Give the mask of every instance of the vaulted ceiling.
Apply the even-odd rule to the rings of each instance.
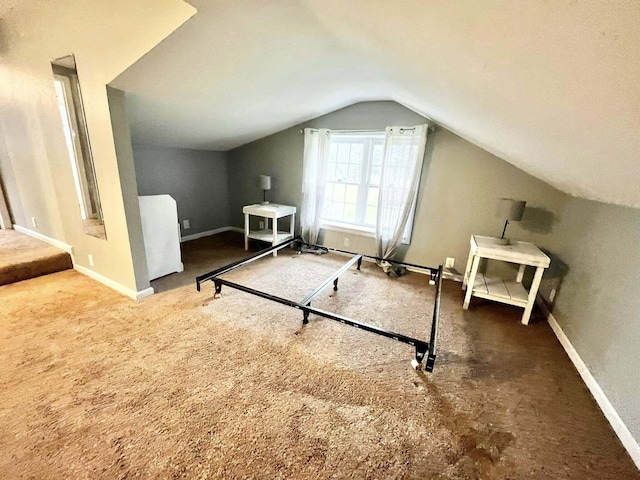
[[[390,2],[363,0],[242,0],[191,0],[199,13],[111,83],[128,93],[133,137],[135,142],[200,149],[227,150],[339,108],[364,100],[395,100],[535,176],[572,195],[640,208],[640,3],[636,0],[543,1],[479,0],[468,2],[405,0]]]

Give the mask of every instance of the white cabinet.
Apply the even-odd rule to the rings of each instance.
[[[155,195],[151,196],[139,196],[139,202],[144,242],[149,278],[151,280],[176,272],[181,272],[184,268],[181,261],[180,238],[180,231],[178,222],[177,205],[174,199],[169,195]]]

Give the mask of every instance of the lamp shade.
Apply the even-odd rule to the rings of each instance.
[[[500,198],[497,216],[503,219],[510,221],[520,221],[522,218],[526,203],[526,201],[521,201],[505,198]]]
[[[259,185],[260,189],[265,190],[270,190],[271,188],[271,176],[267,175],[260,175],[259,178]]]

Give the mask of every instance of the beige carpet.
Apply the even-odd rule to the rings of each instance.
[[[69,254],[44,242],[13,230],[0,230],[0,286],[72,268],[72,262]]]
[[[441,349],[434,374],[418,374],[409,367],[414,351],[408,346],[315,316],[304,329],[300,312],[223,287],[222,298],[213,299],[211,282],[198,294],[193,277],[244,255],[237,236],[225,235],[184,244],[186,272],[153,282],[163,292],[136,303],[75,272],[67,271],[0,288],[0,325],[0,476],[4,478],[424,478],[566,478],[631,479],[640,477],[546,323],[535,316],[529,328],[519,324],[520,310],[478,301],[465,313],[459,283],[446,282],[442,308]],[[393,281],[368,265],[363,272],[348,271],[341,279],[337,295],[330,288],[313,304],[404,333],[426,337],[434,293],[425,276],[414,273]],[[302,297],[345,260],[341,257],[287,254],[258,262],[227,277],[293,299]]]

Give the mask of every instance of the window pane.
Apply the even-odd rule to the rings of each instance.
[[[358,190],[358,186],[354,185],[347,185],[346,188],[346,199],[345,197],[346,202],[350,203],[357,204]]]
[[[383,145],[381,144],[377,144],[373,146],[372,161],[372,165],[382,165],[383,161]]]
[[[330,218],[336,220],[342,220],[344,204],[336,202],[332,202],[330,206]]]
[[[338,146],[338,150],[337,161],[340,163],[348,163],[349,161],[350,149],[350,144],[348,143],[339,143]]]
[[[334,184],[333,195],[333,201],[338,202],[344,202],[345,198],[345,194],[346,186],[341,184]]]
[[[331,164],[331,162],[335,163],[337,158],[337,144],[333,143],[330,143],[329,158],[328,160]]]
[[[358,164],[358,165],[362,164],[363,159],[364,145],[361,143],[356,143],[352,144],[351,143],[350,162],[352,164]]]
[[[368,190],[367,205],[370,206],[377,206],[378,204],[379,188],[371,187]]]
[[[327,166],[327,180],[329,181],[333,181],[337,180],[336,177],[336,163],[334,162],[329,162]]]
[[[354,204],[346,203],[344,209],[344,221],[351,222],[355,222],[356,218],[356,205]]]
[[[376,223],[377,207],[367,206],[366,210],[365,219],[365,224],[368,225],[375,226]]]
[[[333,184],[331,183],[327,183],[325,191],[325,202],[327,201],[331,201],[333,196]]]
[[[348,175],[348,164],[345,164],[339,163],[337,164],[336,165],[336,170],[335,179],[338,181],[343,181],[341,182],[347,181]]]
[[[347,181],[351,183],[360,183],[361,176],[360,173],[361,170],[359,165],[352,165],[354,164],[350,165],[349,164]]]
[[[371,174],[369,184],[372,185],[380,185],[381,177],[381,173],[382,167],[380,166],[372,166],[371,170]]]

